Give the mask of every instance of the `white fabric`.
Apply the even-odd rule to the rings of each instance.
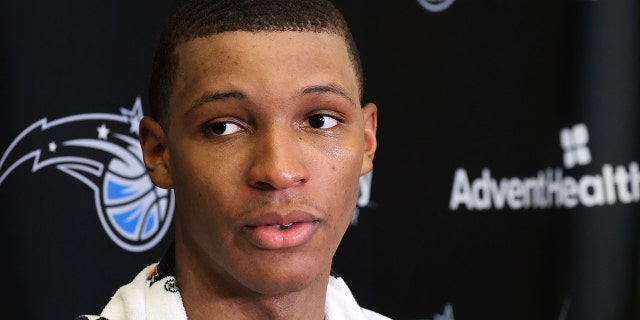
[[[146,267],[136,276],[132,282],[119,288],[99,316],[84,316],[90,320],[96,320],[100,317],[113,320],[187,320],[186,314],[179,291],[175,285],[175,278],[167,276],[152,283],[150,279],[155,272],[157,262]],[[392,320],[387,317],[370,310],[360,307],[346,284],[342,278],[331,276],[328,284],[325,308],[326,320]]]
[[[387,317],[370,310],[360,307],[343,279],[339,277],[330,276],[327,291],[325,306],[325,320],[392,320]]]

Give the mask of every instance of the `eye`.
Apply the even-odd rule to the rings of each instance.
[[[319,129],[324,129],[331,128],[337,125],[338,124],[338,120],[330,116],[322,114],[317,114],[319,115],[314,115],[310,117],[309,116],[308,122],[311,127]]]
[[[231,122],[215,122],[217,123],[212,123],[206,126],[205,130],[210,134],[217,136],[223,136],[232,134],[241,131],[242,129],[240,126]]]

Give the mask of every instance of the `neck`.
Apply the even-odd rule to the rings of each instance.
[[[213,266],[202,260],[202,255],[198,258],[189,257],[189,253],[176,247],[176,278],[185,310],[189,320],[219,319],[250,320],[258,319],[277,320],[293,320],[301,319],[320,320],[324,319],[324,310],[330,267],[321,275],[300,289],[287,289],[284,285],[279,289],[277,278],[267,288],[277,288],[266,294],[264,289],[246,286],[238,280],[218,266]]]
[[[324,319],[324,308],[314,307],[308,308],[309,303],[296,301],[290,297],[272,298],[266,298],[259,301],[248,301],[229,299],[208,300],[201,298],[188,295],[183,300],[186,312],[189,320],[231,319],[246,320],[262,319],[273,320]],[[312,306],[317,306],[320,304],[312,304]]]

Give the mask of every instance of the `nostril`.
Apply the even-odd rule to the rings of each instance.
[[[254,183],[254,186],[259,189],[264,190],[272,190],[276,189],[269,183],[264,181],[258,181]]]

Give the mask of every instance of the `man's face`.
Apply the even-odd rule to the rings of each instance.
[[[357,198],[359,177],[371,170],[375,147],[376,110],[374,105],[360,106],[357,82],[343,39],[335,35],[307,32],[274,32],[268,33],[229,32],[187,42],[176,49],[179,60],[175,84],[170,101],[170,117],[161,158],[167,169],[167,175],[161,184],[174,189],[176,197],[176,222],[177,252],[208,274],[215,283],[267,294],[276,294],[301,290],[317,283],[324,283],[334,254],[352,216]]]

